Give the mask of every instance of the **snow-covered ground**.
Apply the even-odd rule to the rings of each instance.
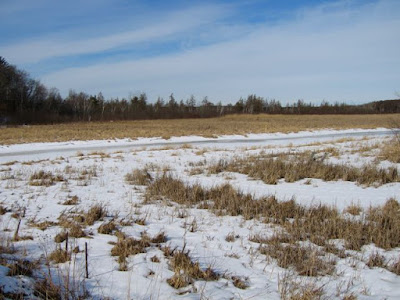
[[[283,201],[294,198],[297,203],[308,207],[321,203],[335,206],[341,211],[353,203],[366,209],[384,204],[390,197],[399,201],[400,183],[391,183],[376,187],[367,187],[351,182],[335,181],[325,182],[319,179],[305,179],[292,183],[281,181],[276,185],[269,185],[239,173],[211,174],[191,171],[202,164],[206,167],[218,161],[262,153],[275,153],[291,151],[319,151],[334,147],[340,155],[327,157],[330,162],[360,166],[373,163],[379,167],[400,166],[389,162],[376,160],[376,149],[362,152],[357,151],[364,146],[378,145],[390,139],[391,131],[384,129],[368,130],[322,131],[285,134],[269,134],[241,136],[231,136],[209,139],[198,137],[181,137],[168,140],[150,139],[31,144],[0,146],[0,204],[9,210],[0,219],[0,228],[3,243],[14,235],[19,220],[12,214],[25,212],[18,234],[22,236],[32,236],[33,240],[23,240],[12,242],[17,251],[16,256],[31,260],[47,257],[57,246],[53,238],[64,229],[59,226],[51,226],[43,231],[30,225],[46,221],[58,222],[59,215],[73,209],[85,211],[95,204],[102,204],[108,211],[108,217],[85,228],[88,237],[69,239],[71,249],[78,245],[81,251],[88,244],[89,279],[85,278],[85,255],[83,251],[74,254],[69,262],[42,267],[43,273],[50,272],[55,279],[69,277],[71,282],[84,284],[94,299],[281,299],[283,292],[283,284],[291,275],[299,284],[321,286],[326,298],[341,298],[352,294],[361,299],[400,299],[400,276],[381,268],[369,268],[364,261],[372,251],[379,251],[389,260],[400,256],[400,248],[386,251],[365,245],[360,252],[337,261],[335,275],[314,278],[304,278],[278,266],[259,251],[259,244],[249,241],[251,237],[258,235],[266,236],[274,232],[275,227],[257,220],[246,220],[240,216],[217,216],[208,210],[183,207],[170,202],[142,203],[146,187],[131,185],[125,181],[125,175],[135,169],[147,168],[153,178],[167,172],[187,183],[213,187],[227,182],[242,192],[251,194],[256,198],[272,195]],[[118,258],[110,254],[117,236],[98,233],[97,229],[103,222],[110,220],[145,220],[118,228],[129,237],[139,238],[145,232],[152,237],[163,231],[168,239],[163,245],[172,248],[190,250],[188,255],[204,269],[210,267],[221,277],[214,281],[196,280],[188,286],[180,289],[173,288],[166,281],[174,275],[170,261],[157,246],[149,246],[145,253],[128,256],[128,271],[119,271]],[[0,286],[4,292],[29,291],[33,281],[25,276],[7,277],[7,268],[0,266]],[[62,176],[65,180],[46,187],[30,185],[31,175],[40,171]],[[70,207],[62,204],[74,196],[79,199],[78,204]],[[234,285],[235,277],[249,286],[243,290]]]

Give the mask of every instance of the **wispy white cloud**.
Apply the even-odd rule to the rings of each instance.
[[[79,55],[84,54],[96,54],[107,50],[116,49],[122,46],[134,46],[139,43],[151,43],[163,41],[177,37],[183,34],[187,34],[194,30],[206,25],[214,22],[226,13],[227,6],[215,5],[205,5],[184,9],[170,13],[156,21],[150,20],[143,24],[134,23],[131,30],[119,32],[118,28],[114,28],[114,33],[103,36],[100,31],[96,37],[87,38],[80,36],[75,39],[68,37],[55,35],[39,38],[35,37],[30,40],[17,43],[12,45],[0,46],[0,53],[9,60],[18,64],[36,63],[42,60],[50,59],[55,57]]]
[[[66,69],[46,75],[43,80],[48,84],[58,86],[64,94],[70,88],[96,93],[101,90],[107,96],[127,96],[131,91],[141,90],[147,92],[151,98],[168,95],[173,91],[178,98],[185,98],[194,93],[197,97],[209,96],[213,100],[231,101],[251,93],[272,97],[285,101],[302,98],[319,102],[323,99],[331,101],[365,101],[393,97],[400,77],[400,42],[399,38],[400,18],[397,14],[400,9],[400,3],[392,1],[381,1],[377,3],[348,8],[345,2],[338,2],[334,8],[320,7],[303,12],[294,20],[273,26],[266,24],[260,25],[247,36],[178,53],[155,57]]]

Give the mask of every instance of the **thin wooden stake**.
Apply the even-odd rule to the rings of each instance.
[[[88,267],[88,253],[87,246],[87,242],[85,242],[85,262],[86,276],[87,280],[89,278]]]
[[[19,219],[18,224],[16,230],[14,234],[13,240],[16,241],[20,238],[19,237],[18,234],[21,222],[21,219]]]
[[[70,233],[66,232],[65,248],[65,250],[68,256],[68,236],[69,238],[68,234]]]

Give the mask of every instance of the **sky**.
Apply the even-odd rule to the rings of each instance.
[[[72,90],[95,94],[102,92],[106,98],[125,98],[145,92],[152,103],[159,97],[167,99],[172,92],[177,100],[186,99],[193,95],[200,101],[207,96],[211,102],[234,103],[240,98],[253,94],[269,99],[276,99],[285,104],[294,102],[299,99],[317,104],[323,101],[357,104],[376,100],[400,98],[400,0],[348,0],[332,1],[274,0],[193,1],[81,0],[58,1],[50,0],[0,0],[0,54],[11,64],[23,69],[49,87],[56,87],[64,97]]]

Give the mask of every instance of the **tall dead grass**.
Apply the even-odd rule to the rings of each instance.
[[[323,254],[328,252],[338,257],[344,257],[346,252],[332,246],[331,240],[343,240],[345,249],[360,250],[363,245],[373,244],[384,249],[392,249],[400,246],[400,204],[394,199],[388,200],[385,205],[368,209],[360,213],[358,219],[351,219],[340,213],[336,208],[323,205],[306,208],[299,205],[293,200],[280,202],[274,196],[255,199],[250,195],[243,194],[227,184],[207,189],[199,185],[189,185],[169,175],[164,174],[149,184],[146,194],[147,201],[156,200],[170,200],[190,207],[207,208],[219,215],[241,215],[246,219],[257,218],[267,223],[279,224],[282,231],[272,238],[268,239],[252,238],[251,240],[265,246],[260,247],[261,252],[277,260],[279,265],[283,267],[292,267],[300,274],[306,276],[317,276],[331,274],[334,270],[334,262]],[[300,246],[299,242],[310,242],[324,250],[317,250]],[[397,270],[397,266],[393,265],[392,270]]]
[[[289,244],[284,244],[275,239],[260,248],[260,252],[273,258],[277,261],[278,266],[285,268],[293,267],[300,276],[320,276],[331,275],[335,269],[335,261],[327,259],[324,255],[324,252],[311,247],[303,247],[295,243]]]
[[[132,172],[126,174],[125,177],[126,182],[130,184],[137,185],[147,185],[152,179],[151,175],[150,174],[146,168],[142,169],[136,169],[132,170]]]
[[[337,129],[390,127],[393,122],[400,123],[400,114],[383,115],[284,115],[230,115],[218,118],[200,119],[158,120],[130,121],[73,123],[50,125],[42,125],[0,128],[0,144],[15,144],[33,142],[50,142],[76,140],[88,140],[122,138],[157,137],[196,135],[211,137],[218,135],[226,135],[237,134],[244,135],[250,133],[295,132],[305,130],[313,130],[326,128]]]
[[[162,231],[151,239],[146,233],[142,233],[141,238],[139,239],[128,237],[124,234],[117,231],[118,241],[111,250],[111,256],[118,256],[119,270],[122,271],[128,271],[128,265],[127,258],[131,255],[135,255],[141,253],[146,253],[146,249],[152,245],[160,247],[160,244],[166,242],[166,236]]]
[[[380,153],[379,154],[379,158],[385,159],[395,163],[400,163],[400,137],[396,137],[394,138],[388,142],[384,143],[381,147]]]
[[[211,281],[218,280],[220,276],[210,267],[209,267],[204,270],[201,268],[199,262],[193,262],[189,255],[189,251],[185,251],[185,249],[179,250],[172,250],[168,247],[164,247],[164,254],[170,258],[170,267],[175,273],[172,277],[167,280],[168,284],[177,289],[185,287],[194,282],[195,279],[199,280]]]
[[[41,171],[34,172],[30,177],[29,185],[34,186],[45,186],[47,187],[52,185],[56,182],[60,182],[65,181],[65,179],[62,175],[58,174],[55,175],[51,172],[47,172],[43,170],[39,170]]]
[[[273,157],[260,155],[243,158],[238,158],[228,162],[221,161],[209,167],[209,173],[217,173],[225,171],[232,172],[238,172],[263,181],[268,184],[277,184],[280,179],[285,179],[286,182],[294,182],[306,178],[316,178],[328,181],[335,181],[339,180],[356,182],[363,185],[380,185],[392,182],[400,182],[400,176],[396,167],[390,167],[387,169],[380,169],[370,165],[359,168],[346,165],[341,165],[326,163],[324,161],[324,157],[317,157],[312,153],[300,153],[295,155],[283,154]]]

